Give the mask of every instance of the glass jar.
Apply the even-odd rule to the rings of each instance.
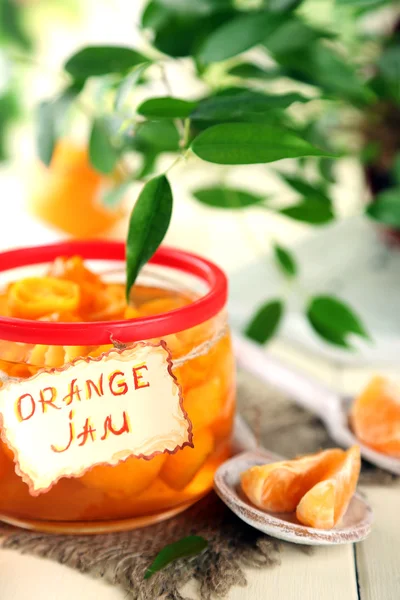
[[[0,316],[0,368],[1,384],[30,378],[46,369],[58,368],[80,357],[97,357],[114,347],[129,347],[138,342],[165,342],[172,358],[172,373],[180,385],[184,408],[191,422],[194,447],[184,447],[171,454],[161,453],[148,460],[131,456],[115,465],[103,464],[94,466],[80,476],[62,477],[46,491],[34,496],[20,474],[18,463],[3,430],[0,448],[0,519],[9,523],[42,531],[91,533],[128,529],[145,525],[173,516],[189,506],[212,489],[214,471],[230,456],[235,404],[235,368],[226,312],[227,288],[226,277],[218,267],[201,257],[175,249],[161,248],[143,270],[132,293],[140,314],[134,318],[89,322],[51,322],[47,320],[32,320]],[[76,242],[14,250],[0,254],[0,291],[7,289],[7,285],[24,277],[42,275],[56,258],[62,256],[80,256],[103,280],[123,286],[125,277],[125,245],[118,242]],[[0,303],[0,314],[5,315],[4,298]],[[179,304],[181,297],[191,300]]]

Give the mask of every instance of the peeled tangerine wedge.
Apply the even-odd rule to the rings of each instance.
[[[381,453],[400,458],[400,390],[396,385],[377,375],[370,382],[367,387],[358,397],[353,404],[350,417],[355,436],[366,445]]]
[[[111,497],[118,498],[122,498],[141,494],[154,480],[158,475],[166,459],[166,455],[162,454],[156,456],[149,460],[141,458],[131,457],[115,466],[101,465],[93,467],[80,478],[81,483],[93,488],[99,489]]]
[[[171,488],[178,490],[185,488],[192,480],[206,461],[209,455],[213,452],[214,446],[214,441],[212,433],[209,430],[205,429],[195,433],[193,438],[194,448],[186,447],[169,456],[165,462],[161,471],[160,476]]]
[[[361,466],[360,454],[360,450],[358,446],[354,446],[345,453],[345,457],[343,461],[331,475],[318,483],[304,495],[299,504],[296,511],[296,515],[299,521],[305,525],[324,530],[333,528],[340,520],[344,515],[356,488]]]
[[[333,449],[320,452],[316,454],[304,456],[293,460],[252,467],[241,475],[241,486],[245,494],[256,507],[273,512],[293,512],[302,498],[311,488],[344,461],[345,452],[339,449]]]
[[[217,419],[220,414],[224,401],[222,394],[220,378],[214,377],[202,385],[191,389],[185,393],[184,400],[184,408],[187,412],[193,426],[194,432],[208,426]]]

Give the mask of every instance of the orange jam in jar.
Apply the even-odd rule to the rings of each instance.
[[[235,367],[226,313],[227,285],[225,275],[213,264],[195,255],[162,247],[143,270],[131,292],[128,304],[125,298],[125,249],[121,242],[91,242],[71,242],[1,253],[0,265],[0,386],[18,385],[26,379],[38,377],[44,371],[59,370],[79,359],[101,358],[115,347],[121,351],[138,343],[156,345],[163,341],[170,353],[172,379],[179,384],[183,408],[190,422],[191,442],[173,452],[159,452],[149,458],[131,455],[114,464],[96,464],[79,475],[58,477],[48,489],[33,495],[18,463],[18,449],[9,442],[1,412],[0,471],[0,520],[43,531],[66,532],[99,532],[134,528],[167,518],[183,510],[212,489],[214,471],[229,457],[235,408]],[[86,429],[85,441],[96,449],[96,436]],[[42,401],[35,410],[54,412],[49,404]],[[78,439],[77,424],[74,433],[71,425],[71,438]],[[46,471],[46,454],[39,469]],[[21,420],[28,419],[26,405]]]

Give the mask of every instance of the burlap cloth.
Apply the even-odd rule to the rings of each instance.
[[[0,526],[0,533],[4,536],[1,543],[3,547],[47,558],[96,577],[101,577],[122,589],[129,600],[185,600],[180,591],[186,582],[194,578],[197,582],[200,599],[207,600],[216,597],[224,597],[233,585],[246,586],[245,566],[268,568],[279,564],[283,543],[267,536],[248,526],[227,509],[215,494],[211,493],[201,501],[180,515],[168,521],[142,529],[129,532],[91,536],[70,536],[33,533],[6,526]],[[295,405],[287,397],[244,373],[240,373],[238,380],[238,410],[260,438],[261,444],[270,450],[287,457],[310,452],[335,445],[318,419]],[[191,534],[203,535],[210,542],[207,550],[199,556],[174,563],[148,580],[143,580],[144,572],[160,549],[167,544]],[[359,483],[391,484],[396,478],[380,470],[364,465]],[[295,546],[300,553],[304,548]]]

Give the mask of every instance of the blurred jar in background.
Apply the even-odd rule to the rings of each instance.
[[[102,204],[102,198],[107,189],[118,184],[118,174],[106,176],[96,171],[90,164],[87,150],[82,146],[70,140],[61,140],[56,146],[50,166],[39,165],[35,174],[34,189],[28,200],[28,208],[30,212],[44,222],[74,237],[81,238],[89,238],[106,235],[111,229],[123,216],[123,211],[119,208],[109,208]]]

